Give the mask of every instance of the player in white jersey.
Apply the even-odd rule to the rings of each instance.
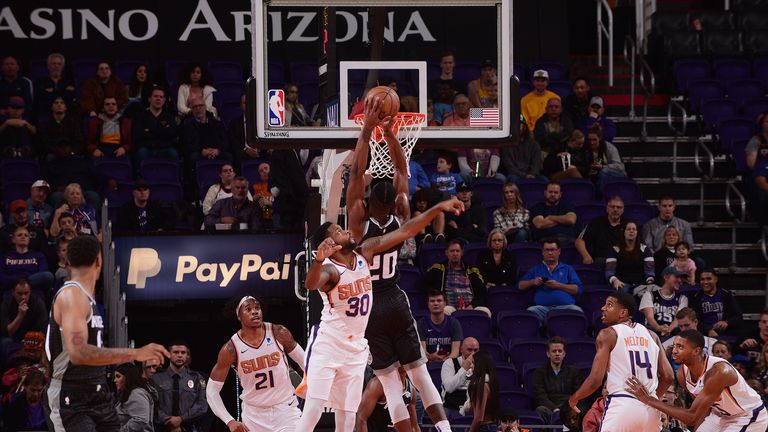
[[[596,339],[597,352],[589,375],[581,386],[569,399],[568,404],[578,412],[578,402],[595,392],[601,385],[607,372],[606,387],[607,397],[601,432],[657,432],[661,430],[661,419],[658,411],[643,404],[625,390],[625,383],[628,377],[636,377],[639,383],[648,393],[660,398],[673,382],[673,370],[662,349],[658,336],[641,325],[631,320],[637,310],[637,304],[630,293],[612,292],[608,297],[602,309],[602,322],[609,326],[600,331]]]
[[[304,351],[295,341],[290,332],[285,327],[269,323],[263,321],[263,314],[260,301],[251,296],[244,296],[237,305],[236,314],[242,328],[229,339],[219,351],[217,362],[212,370],[206,390],[207,401],[215,415],[225,423],[231,432],[297,432],[296,425],[301,414],[290,378],[286,354],[300,366],[304,366]],[[235,368],[243,390],[240,397],[243,406],[241,423],[235,420],[224,406],[220,392],[231,366]]]
[[[320,325],[315,327],[307,349],[305,373],[306,400],[302,417],[297,427],[297,431],[312,431],[321,415],[323,407],[328,406],[335,410],[336,432],[352,432],[355,425],[355,415],[361,399],[365,367],[368,361],[369,353],[365,332],[373,299],[369,261],[371,257],[417,234],[439,214],[449,211],[459,214],[464,208],[461,202],[454,198],[439,203],[424,213],[408,221],[400,228],[381,236],[367,239],[358,247],[354,238],[337,224],[326,222],[319,227],[312,238],[312,246],[317,252],[306,278],[307,289],[319,290],[324,304]]]
[[[627,380],[627,389],[641,401],[691,426],[697,426],[696,432],[765,432],[768,428],[768,413],[758,393],[749,386],[745,380],[727,360],[709,355],[703,355],[704,339],[702,334],[695,330],[686,330],[676,335],[672,355],[675,362],[683,366],[677,370],[678,383],[684,382],[689,393],[694,397],[694,402],[689,409],[675,407],[660,403],[654,399],[633,379]]]

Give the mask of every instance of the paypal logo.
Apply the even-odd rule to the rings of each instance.
[[[133,248],[131,251],[127,279],[127,283],[135,285],[137,289],[145,289],[147,279],[155,276],[160,272],[162,265],[161,261],[156,250],[151,248]]]

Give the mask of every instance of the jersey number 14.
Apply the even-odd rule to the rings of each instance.
[[[653,378],[652,365],[650,361],[649,355],[647,351],[641,351],[644,355],[644,362],[641,358],[641,352],[634,350],[629,350],[629,355],[631,366],[631,372],[633,376],[637,376],[636,368],[641,368],[646,370],[647,378],[652,379]]]

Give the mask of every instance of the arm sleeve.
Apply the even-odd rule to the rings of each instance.
[[[492,155],[490,159],[489,173],[490,175],[490,172],[498,172],[498,170],[500,162],[500,157],[497,155]]]
[[[227,424],[234,419],[225,407],[220,395],[221,387],[222,389],[224,383],[219,381],[209,380],[206,389],[206,398],[210,407],[212,412],[225,424]]]
[[[461,174],[468,175],[473,171],[472,168],[470,168],[467,156],[463,155],[459,155],[461,156],[458,156],[458,163]]]

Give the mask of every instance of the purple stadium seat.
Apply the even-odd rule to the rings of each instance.
[[[404,264],[399,264],[398,268],[400,275],[400,279],[398,284],[403,291],[410,292],[417,292],[421,293],[421,287],[417,286],[421,277],[421,274],[418,268],[412,265]]]
[[[745,149],[747,142],[746,140],[740,140],[733,143],[731,150],[731,155],[737,172],[742,173],[748,173],[749,169],[746,163],[746,154]]]
[[[591,322],[593,331],[595,336],[599,333],[602,329],[608,326],[602,322],[602,312],[599,310],[592,313],[592,317]]]
[[[544,426],[543,421],[534,411],[524,410],[518,410],[518,414],[519,422],[522,427],[527,427]]]
[[[488,292],[487,297],[487,304],[494,317],[500,318],[500,314],[507,311],[522,311],[531,305],[532,297],[532,292],[528,291],[527,292],[521,291],[516,287],[495,287]]]
[[[493,214],[495,210],[502,206],[495,204],[491,204],[489,205],[483,205],[485,211],[486,217],[486,226],[489,231],[494,228],[494,218]]]
[[[266,162],[270,162],[265,158],[261,158],[257,159],[251,159],[243,160],[241,164],[239,173],[249,181],[249,184],[253,185],[255,183],[260,181],[260,177],[258,169],[260,164]]]
[[[606,205],[595,201],[587,203],[583,203],[576,206],[577,223],[579,228],[586,227],[593,218],[606,215]]]
[[[196,178],[198,187],[203,195],[207,192],[208,187],[219,181],[219,173],[221,166],[225,164],[225,161],[215,160],[206,160],[202,159],[197,161],[196,166]]]
[[[72,61],[72,73],[73,79],[76,83],[81,84],[91,77],[95,76],[99,60],[95,59],[89,59],[86,58],[82,59],[77,59]]]
[[[759,80],[753,79],[744,79],[740,80],[733,80],[727,85],[729,99],[733,100],[738,106],[743,106],[746,101],[758,96],[765,95],[766,90],[763,84]]]
[[[233,81],[223,82],[221,81],[216,83],[216,91],[214,96],[219,104],[231,102],[236,102],[239,108],[240,98],[245,89],[244,84],[238,81]]]
[[[451,316],[459,321],[462,327],[464,337],[486,338],[491,336],[491,319],[485,312],[472,310],[456,310]]]
[[[532,409],[532,399],[524,390],[519,390],[507,391],[499,391],[499,405],[503,407],[511,407],[517,409],[528,410]]]
[[[764,57],[762,58],[756,58],[753,62],[753,68],[754,78],[762,82],[765,87],[768,87],[768,57]]]
[[[739,111],[740,101],[736,101],[729,98],[717,98],[708,100],[702,105],[702,115],[704,126],[704,130],[707,132],[712,132],[716,130],[716,127],[720,120],[737,116]]]
[[[275,82],[279,82],[286,83],[285,74],[285,70],[284,66],[281,62],[272,60],[268,62],[268,67],[267,71],[268,75],[268,79],[270,83]],[[283,88],[282,84],[279,88]],[[274,87],[269,86],[273,89]]]
[[[590,202],[595,200],[595,188],[593,183],[589,180],[585,179],[565,178],[560,182],[563,199],[575,203]]]
[[[529,69],[532,74],[534,70],[542,69],[548,72],[550,82],[555,81],[568,81],[568,75],[566,67],[561,63],[553,61],[540,61],[531,65]]]
[[[20,181],[8,181],[2,183],[2,192],[3,200],[6,205],[17,199],[28,199],[30,192],[30,188],[34,180],[22,180]],[[10,213],[6,213],[7,220],[12,220]]]
[[[426,272],[433,264],[447,260],[445,253],[446,245],[444,244],[427,243],[422,245],[418,252],[418,257],[419,267],[422,273]]]
[[[442,381],[441,374],[442,362],[438,362],[434,363],[427,363],[427,369],[433,382],[439,390],[442,386]]]
[[[528,76],[527,73],[526,67],[522,64],[518,63],[514,63],[513,66],[513,72],[514,74],[521,82],[526,80]]]
[[[529,93],[533,90],[533,88],[532,84],[528,81],[524,81],[520,83],[519,88],[519,93],[520,97],[524,96]]]
[[[183,200],[184,197],[183,190],[179,182],[165,182],[163,183],[154,183],[151,187],[151,194],[152,198],[159,201],[174,202]]]
[[[641,226],[658,215],[657,214],[657,210],[646,201],[642,200],[638,201],[625,203],[625,207],[624,218],[628,220],[633,220]]]
[[[454,71],[454,79],[456,79],[460,82],[468,83],[472,81],[477,79],[480,75],[480,63],[476,62],[466,62],[465,61],[456,64]]]
[[[567,81],[555,81],[550,83],[547,89],[558,95],[562,99],[564,99],[572,93],[572,84]]]
[[[5,159],[0,162],[0,180],[3,184],[7,182],[29,180],[30,184],[40,177],[40,168],[36,160],[32,159]]]
[[[744,117],[749,119],[752,118],[756,119],[761,113],[768,111],[768,97],[762,97],[758,98],[751,98],[744,101],[742,108],[742,114]]]
[[[515,254],[519,270],[521,274],[525,274],[530,268],[538,264],[543,260],[541,248],[541,244],[536,244],[537,247],[527,246],[524,248],[516,248],[512,251]]]
[[[140,173],[141,177],[147,182],[151,184],[157,182],[180,182],[179,164],[178,161],[163,159],[146,159],[141,162]]]
[[[209,62],[208,67],[212,74],[215,82],[228,81],[243,81],[243,68],[241,62],[234,60],[213,60]]]
[[[117,216],[119,212],[120,207],[110,204],[107,209],[109,222],[114,226],[116,224],[117,220]]]
[[[620,196],[625,203],[635,201],[642,200],[640,188],[638,184],[633,179],[626,177],[610,177],[603,187],[603,195],[606,202],[611,198],[615,196]]]
[[[481,350],[488,352],[493,359],[497,362],[504,362],[506,354],[504,348],[498,340],[494,338],[482,338],[478,339]]]
[[[130,159],[126,157],[118,158],[102,157],[100,158],[93,158],[93,167],[94,171],[97,175],[106,179],[114,179],[118,181],[133,182],[133,171]]]
[[[38,79],[48,77],[47,58],[32,58],[29,62],[28,75],[31,80],[34,81]]]
[[[499,386],[499,391],[519,391],[520,387],[518,377],[518,373],[514,366],[506,362],[496,361],[495,364],[497,370]]]
[[[235,119],[238,118],[242,119],[243,114],[239,99],[236,101],[227,101],[220,103],[218,111],[221,119],[225,126],[229,127],[230,123]]]
[[[477,257],[480,251],[488,248],[486,242],[475,242],[467,244],[464,248],[463,257],[465,263],[472,266],[476,265],[477,261]]]
[[[711,78],[710,67],[709,63],[706,59],[700,58],[687,58],[683,59],[679,59],[674,62],[673,71],[677,85],[677,90],[681,93],[686,93],[690,83],[695,81],[704,80]]]
[[[303,104],[308,113],[311,113],[312,107],[318,103],[319,99],[319,88],[317,83],[304,83],[299,85],[298,84],[300,102]]]
[[[530,208],[535,204],[544,200],[544,192],[546,188],[547,182],[543,180],[535,179],[531,179],[527,180],[518,180],[516,184],[517,184],[522,199],[526,207]]]
[[[429,316],[426,296],[421,292],[408,291],[406,293],[411,309],[414,313],[418,312],[422,312]]]
[[[502,345],[509,346],[509,344],[517,340],[525,340],[537,337],[539,333],[539,329],[540,325],[535,314],[526,310],[520,310],[516,311],[504,311],[500,312],[497,318],[497,326]]]
[[[731,151],[732,148],[735,142],[743,140],[748,140],[754,135],[755,127],[755,122],[752,120],[741,118],[723,119],[717,127],[720,143],[724,150]]]
[[[729,86],[734,80],[748,79],[752,77],[752,73],[751,66],[746,59],[734,58],[728,58],[724,59],[715,59],[713,62],[713,77]]]
[[[606,286],[602,288],[596,288],[589,290],[585,289],[580,298],[578,303],[582,308],[584,310],[585,316],[593,316],[593,314],[600,311],[605,304],[606,299],[610,293],[616,291],[613,289]]]
[[[594,358],[596,354],[595,340],[586,338],[584,339],[571,339],[567,340],[566,353],[566,358],[567,362],[572,364],[579,363],[591,362]]]
[[[560,336],[565,338],[574,337],[581,337],[586,335],[586,331],[588,327],[588,321],[583,312],[572,310],[552,310],[548,312],[545,320],[545,324],[549,336]]]
[[[525,391],[529,394],[533,395],[533,376],[536,370],[547,365],[546,358],[545,356],[543,359],[534,360],[524,363],[523,367],[520,374],[523,387]]]
[[[190,61],[185,59],[171,59],[165,61],[165,77],[169,84],[177,84],[178,78],[179,71]],[[174,96],[177,93],[173,93]],[[173,87],[173,85],[170,86]]]
[[[599,285],[605,283],[605,279],[604,272],[596,267],[588,266],[582,266],[580,265],[575,267],[577,274],[583,285],[585,285],[585,290],[587,285]]]
[[[502,201],[502,189],[505,182],[496,178],[478,177],[472,179],[473,197],[479,199],[484,204],[488,203],[501,205]]]
[[[119,207],[126,203],[132,199],[133,182],[122,182],[118,181],[117,186],[117,190],[112,190],[110,189],[103,191],[101,195],[108,201],[108,207]]]
[[[296,84],[301,84],[310,82],[313,83],[317,83],[319,79],[319,73],[317,61],[295,61],[290,63],[290,81]]]
[[[147,60],[139,59],[123,59],[115,61],[115,67],[117,76],[122,80],[124,84],[128,85],[131,81],[134,73],[137,67],[142,64],[149,65],[149,63]]]
[[[690,83],[688,90],[690,107],[692,111],[697,113],[700,112],[704,102],[710,99],[723,98],[725,93],[724,86],[721,82],[714,80],[699,80]]]

